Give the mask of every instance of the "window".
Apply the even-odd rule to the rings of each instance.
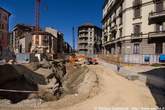
[[[123,28],[119,29],[120,35],[119,33],[119,37],[122,37],[122,29]]]
[[[2,32],[0,30],[0,40],[2,37]]]
[[[0,24],[0,29],[5,29],[5,24]]]
[[[139,35],[141,32],[141,25],[139,24],[135,24],[134,27],[134,33],[135,35]]]
[[[156,24],[156,28],[155,26],[156,30],[156,32],[164,31],[163,30],[163,24]]]
[[[2,18],[2,14],[0,14],[0,22]]]
[[[120,21],[119,25],[122,25],[123,21],[123,15],[120,15]]]
[[[90,36],[92,36],[92,32],[90,32]]]
[[[91,44],[90,42],[89,47],[92,48],[92,43]]]
[[[156,43],[155,52],[157,54],[162,54],[163,50],[163,43]]]
[[[157,1],[159,0],[157,0],[155,8],[156,8],[156,12],[164,11],[163,10],[163,1],[161,0]]]
[[[92,41],[92,37],[90,37],[90,41]]]
[[[133,50],[133,54],[140,54],[140,45],[138,44],[134,44]]]
[[[39,37],[40,36],[36,35],[35,42],[36,45],[39,45]]]
[[[140,18],[141,16],[141,7],[139,6],[137,7],[135,7],[134,10],[134,18],[137,19],[135,18]]]
[[[4,20],[8,21],[7,20],[7,16],[5,15],[4,15]]]

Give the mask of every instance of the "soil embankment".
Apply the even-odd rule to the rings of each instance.
[[[45,82],[45,81],[44,77],[32,71],[21,65],[0,65],[0,83],[0,89],[10,90],[27,91],[38,91],[38,84],[44,84]],[[25,99],[27,99],[30,94],[31,93],[27,93],[11,92],[0,92],[0,95],[1,99],[7,99],[11,101],[11,103],[17,103]]]

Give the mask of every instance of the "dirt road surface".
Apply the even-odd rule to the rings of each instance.
[[[97,95],[91,98],[89,98],[74,105],[67,107],[64,106],[64,107],[58,110],[97,110],[97,107],[104,107],[108,108],[117,107],[130,107],[128,108],[137,107],[137,108],[146,107],[152,108],[156,107],[156,105],[154,99],[151,94],[148,88],[142,82],[136,81],[130,81],[118,75],[109,69],[109,68],[101,66],[102,65],[99,65],[95,66],[89,66],[90,70],[95,72],[97,75],[99,79],[99,90]],[[53,105],[52,107],[51,106],[49,110],[53,110]]]

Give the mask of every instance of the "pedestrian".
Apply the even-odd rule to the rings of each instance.
[[[120,70],[120,64],[117,64],[117,72],[121,71]]]

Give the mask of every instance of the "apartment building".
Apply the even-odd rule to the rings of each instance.
[[[45,31],[52,34],[57,40],[58,41],[54,42],[53,42],[55,46],[56,44],[56,52],[58,56],[58,57],[62,56],[62,55],[64,52],[64,34],[61,32],[55,29],[50,27],[47,27],[46,26]]]
[[[88,23],[83,25],[82,25],[78,27],[78,52],[81,54],[89,55],[93,55],[99,53],[101,50],[101,43],[102,33],[102,29],[101,29],[98,27]]]
[[[11,38],[12,48],[15,53],[29,53],[31,49],[32,41],[32,34],[34,30],[34,26],[31,26],[23,24],[18,24],[15,26],[14,27],[12,31],[12,33],[10,37],[13,37]]]
[[[8,34],[9,28],[9,16],[12,14],[10,13],[6,10],[1,7],[0,8],[0,57],[4,56],[6,55],[2,55],[6,53],[5,49],[6,50],[8,46],[8,36],[9,32]]]
[[[103,45],[102,49],[104,54],[111,54],[116,55],[120,54],[124,62],[129,63],[159,63],[160,59],[164,57],[165,51],[165,0],[105,0],[105,2],[103,6],[103,17],[102,21],[103,25],[103,36],[102,41]]]

